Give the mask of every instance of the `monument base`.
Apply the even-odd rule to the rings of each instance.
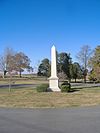
[[[61,90],[58,85],[58,77],[50,77],[49,80],[49,86],[48,91],[55,91],[56,93],[56,91],[60,92]]]

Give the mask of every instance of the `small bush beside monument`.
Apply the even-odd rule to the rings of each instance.
[[[71,90],[71,84],[66,81],[64,81],[61,85],[61,92],[70,92]]]
[[[61,85],[60,88],[62,93],[63,92],[71,92],[71,84],[66,81],[64,81]],[[37,92],[48,92],[48,89],[47,89],[49,86],[49,84],[42,84],[36,88]],[[51,92],[52,92],[52,91],[51,90]]]
[[[47,88],[49,87],[49,84],[42,84],[36,88],[37,92],[47,92]]]

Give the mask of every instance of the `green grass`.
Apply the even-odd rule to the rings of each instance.
[[[0,89],[0,107],[8,107],[25,108],[56,108],[69,107],[86,106],[100,105],[100,87],[90,88],[77,89],[75,90],[79,90],[72,93],[51,92],[42,92],[40,93],[36,91],[37,90],[32,88],[32,87],[28,87],[30,88],[16,89],[12,88],[10,93],[9,90],[10,89]]]

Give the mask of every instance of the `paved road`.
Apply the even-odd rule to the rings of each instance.
[[[97,84],[93,83],[71,83],[71,87],[72,86],[76,88],[87,88],[96,87],[100,87],[100,83],[95,83]]]
[[[96,84],[92,84],[86,83],[88,84],[80,83],[71,83],[71,86],[75,88],[85,88],[98,87],[100,86],[100,83]],[[32,87],[30,86],[35,87],[39,86],[36,84],[35,84],[12,84],[11,87],[13,88],[17,88],[21,87],[19,88],[28,87]],[[8,88],[9,86],[10,85],[0,84],[0,89],[4,88]]]
[[[100,107],[88,107],[84,108],[78,108],[60,109],[6,109],[0,108],[0,133],[100,133]]]

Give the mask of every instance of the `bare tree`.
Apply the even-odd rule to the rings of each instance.
[[[89,45],[85,45],[83,46],[82,46],[79,52],[76,57],[79,61],[83,69],[84,82],[86,83],[86,78],[88,70],[88,63],[90,56],[92,53],[91,49]]]
[[[5,78],[7,72],[10,73],[14,70],[14,71],[19,72],[21,78],[21,72],[23,72],[25,68],[26,69],[32,71],[32,67],[30,65],[30,61],[29,57],[25,55],[25,54],[21,52],[17,53],[16,51],[16,53],[10,48],[6,48],[3,55],[0,57],[0,70],[5,74],[3,74]]]
[[[12,48],[6,48],[3,55],[0,56],[0,71],[4,72],[3,73],[3,77],[5,78],[7,71],[13,70],[12,69],[13,64],[14,58],[13,60],[14,54],[14,52]]]

